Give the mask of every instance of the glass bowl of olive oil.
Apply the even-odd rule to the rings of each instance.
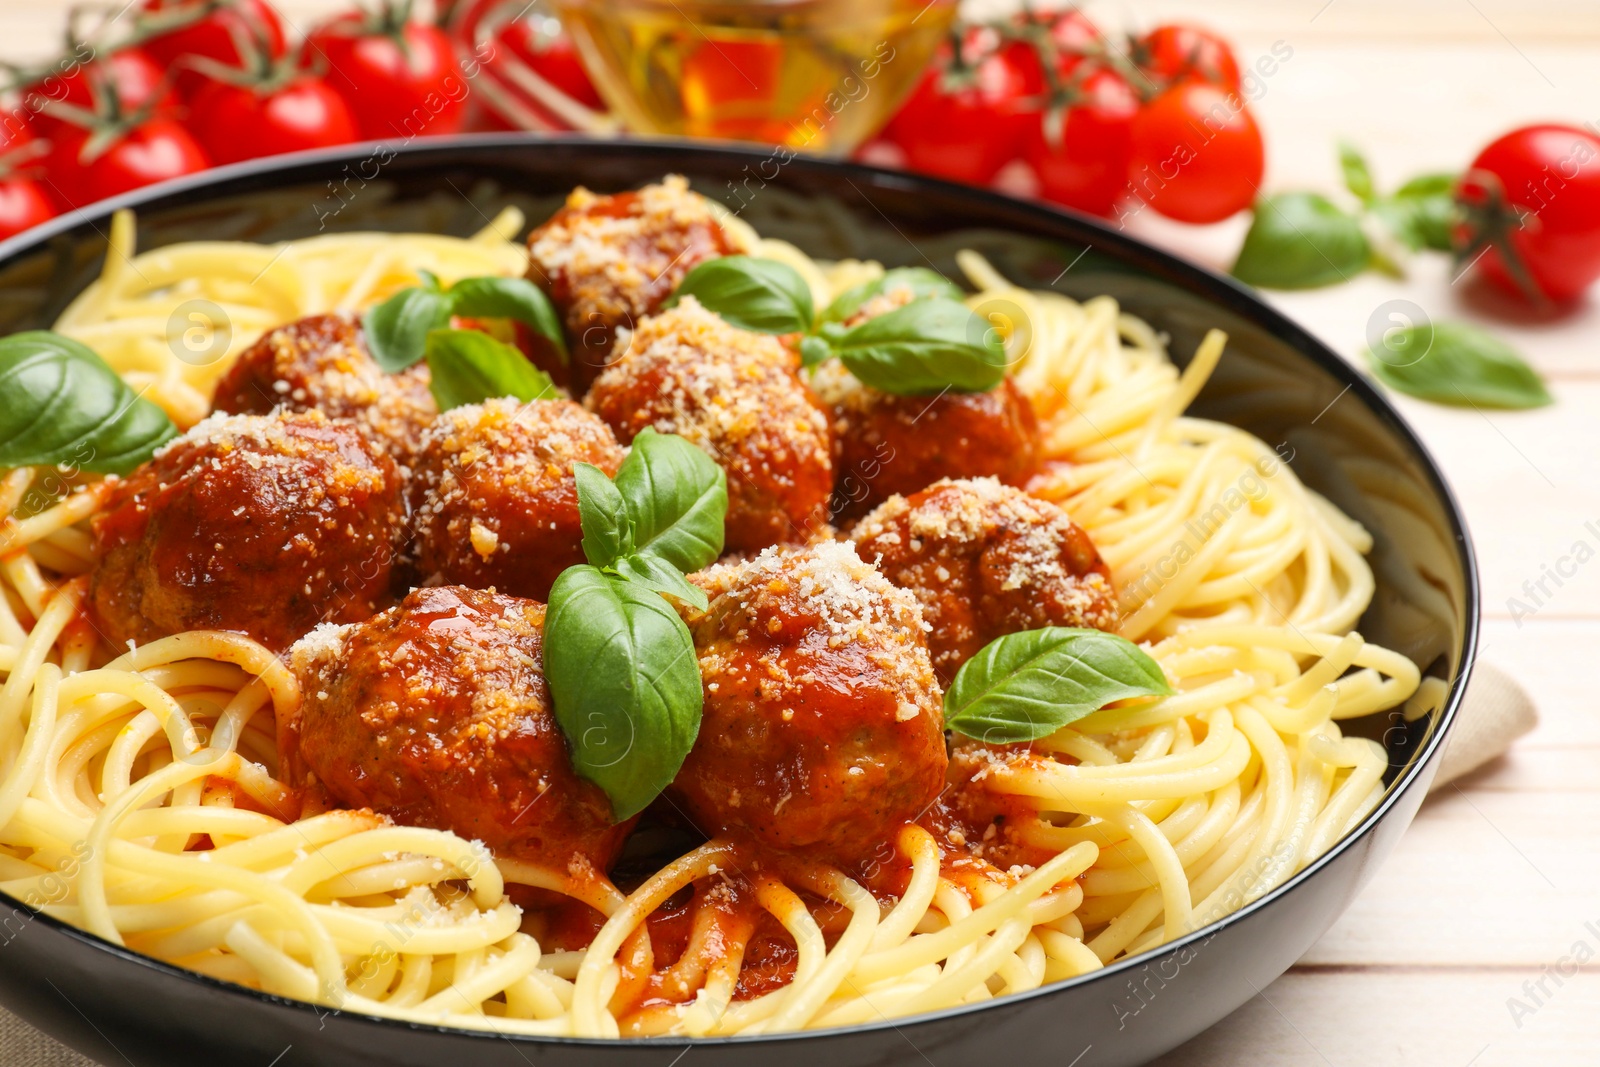
[[[629,129],[639,133],[754,141],[828,155],[844,155],[878,130],[913,87],[955,18],[956,0],[557,0],[556,6],[602,96]]]

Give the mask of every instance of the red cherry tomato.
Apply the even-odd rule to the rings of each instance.
[[[189,126],[213,162],[220,164],[308,149],[327,147],[358,140],[356,123],[343,99],[319,78],[303,75],[280,87],[251,87],[212,82],[193,101]]]
[[[206,155],[193,138],[178,122],[158,115],[123,132],[92,156],[90,131],[65,127],[55,138],[46,166],[56,189],[69,206],[78,207],[154,183],[203,171],[210,165]]]
[[[1128,170],[1132,147],[1132,124],[1139,111],[1138,97],[1124,78],[1109,68],[1099,68],[1087,76],[1078,88],[1076,101],[1064,111],[1047,113],[1033,128],[1023,154],[1039,180],[1040,193],[1045,199],[1093,214],[1109,215],[1128,186]]]
[[[909,169],[972,184],[987,184],[1006,163],[1017,157],[1030,126],[1036,125],[1043,85],[1038,59],[1031,46],[1021,41],[1008,42],[995,49],[984,49],[982,38],[974,33],[963,44],[966,69],[952,69],[948,47],[924,75],[908,100],[887,126],[883,136],[903,149]]]
[[[467,85],[449,38],[437,27],[419,22],[394,23],[395,11],[385,6],[376,22],[363,12],[353,12],[325,23],[311,34],[306,43],[305,62],[314,64],[324,57],[328,66],[323,79],[346,101],[363,138],[408,138],[423,134],[457,133],[462,127]]]
[[[1214,84],[1235,92],[1241,89],[1241,73],[1236,59],[1228,42],[1216,34],[1196,26],[1181,24],[1169,24],[1156,27],[1136,42],[1133,55],[1136,62],[1159,81],[1168,83],[1193,78]]]
[[[15,177],[0,177],[0,240],[8,239],[48,220],[55,215],[54,205],[41,184],[29,178]]]
[[[241,66],[246,58],[239,53],[235,35],[240,34],[252,42],[272,60],[286,55],[288,46],[280,17],[266,0],[144,0],[142,23],[153,27],[188,16],[194,19],[172,30],[146,39],[141,46],[149,55],[174,74],[176,90],[186,99],[203,89],[209,80],[200,72],[182,67],[178,62],[183,56],[202,56],[231,67]]]
[[[540,76],[580,104],[596,110],[602,109],[604,105],[581,63],[571,37],[562,30],[559,21],[549,16],[535,12],[509,21],[496,33],[496,40]],[[525,0],[513,0],[519,9],[525,7]]]
[[[1590,130],[1558,125],[1535,125],[1512,131],[1487,146],[1472,163],[1457,192],[1468,221],[1457,237],[1461,253],[1499,287],[1529,297],[1564,302],[1583,293],[1600,275],[1600,139]]]
[[[1264,148],[1260,129],[1239,96],[1199,81],[1182,81],[1164,91],[1142,109],[1133,122],[1129,180],[1135,192],[1161,214],[1188,223],[1218,222],[1251,205],[1264,175]]]
[[[162,67],[141,49],[129,48],[113,53],[108,59],[79,63],[64,60],[59,72],[46,75],[24,89],[24,108],[31,114],[34,127],[41,135],[50,136],[70,123],[47,110],[53,101],[87,110],[104,107],[108,89],[115,94],[121,113],[126,114],[149,107],[159,111],[170,111],[177,103],[176,96],[165,81]]]

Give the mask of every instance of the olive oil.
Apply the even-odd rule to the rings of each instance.
[[[588,70],[608,104],[637,132],[754,141],[827,154],[844,154],[877,131],[911,89],[954,18],[953,0],[558,0],[562,20],[575,37]]]

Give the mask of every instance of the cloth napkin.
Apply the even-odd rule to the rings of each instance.
[[[1432,788],[1436,789],[1467,774],[1504,753],[1515,739],[1531,731],[1537,724],[1537,712],[1527,693],[1503,671],[1483,663],[1475,665],[1473,677]],[[0,1067],[95,1067],[95,1063],[51,1039],[16,1016],[0,1008]],[[105,1052],[107,1067],[121,1067],[126,1062],[108,1047]],[[157,1064],[140,1063],[133,1067],[161,1067]]]

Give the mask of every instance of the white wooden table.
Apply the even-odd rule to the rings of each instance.
[[[1535,696],[1544,724],[1511,754],[1428,800],[1392,858],[1344,916],[1298,965],[1228,1020],[1159,1061],[1161,1067],[1387,1067],[1404,1063],[1440,1067],[1600,1064],[1600,701],[1585,671],[1600,659],[1600,562],[1591,561],[1558,587],[1533,616],[1514,621],[1508,600],[1581,541],[1600,551],[1600,292],[1559,320],[1510,322],[1482,314],[1474,294],[1449,285],[1442,261],[1416,263],[1406,282],[1371,275],[1338,288],[1271,299],[1353,359],[1373,309],[1393,296],[1411,298],[1433,317],[1478,321],[1506,335],[1547,376],[1558,403],[1539,412],[1484,414],[1398,401],[1443,465],[1467,509],[1485,583],[1482,658],[1512,671]],[[1600,122],[1600,0],[1114,0],[1091,7],[1103,27],[1146,26],[1169,17],[1201,18],[1232,37],[1247,62],[1281,40],[1294,49],[1254,106],[1269,139],[1268,188],[1336,189],[1335,139],[1347,137],[1366,149],[1382,183],[1391,186],[1420,171],[1460,169],[1486,141],[1520,123],[1544,119]],[[1129,229],[1209,265],[1226,268],[1243,234],[1241,219],[1207,228],[1178,227],[1144,211]],[[0,0],[0,36],[8,55],[44,50],[56,40],[63,0]],[[280,6],[301,29],[331,0],[282,0]]]

